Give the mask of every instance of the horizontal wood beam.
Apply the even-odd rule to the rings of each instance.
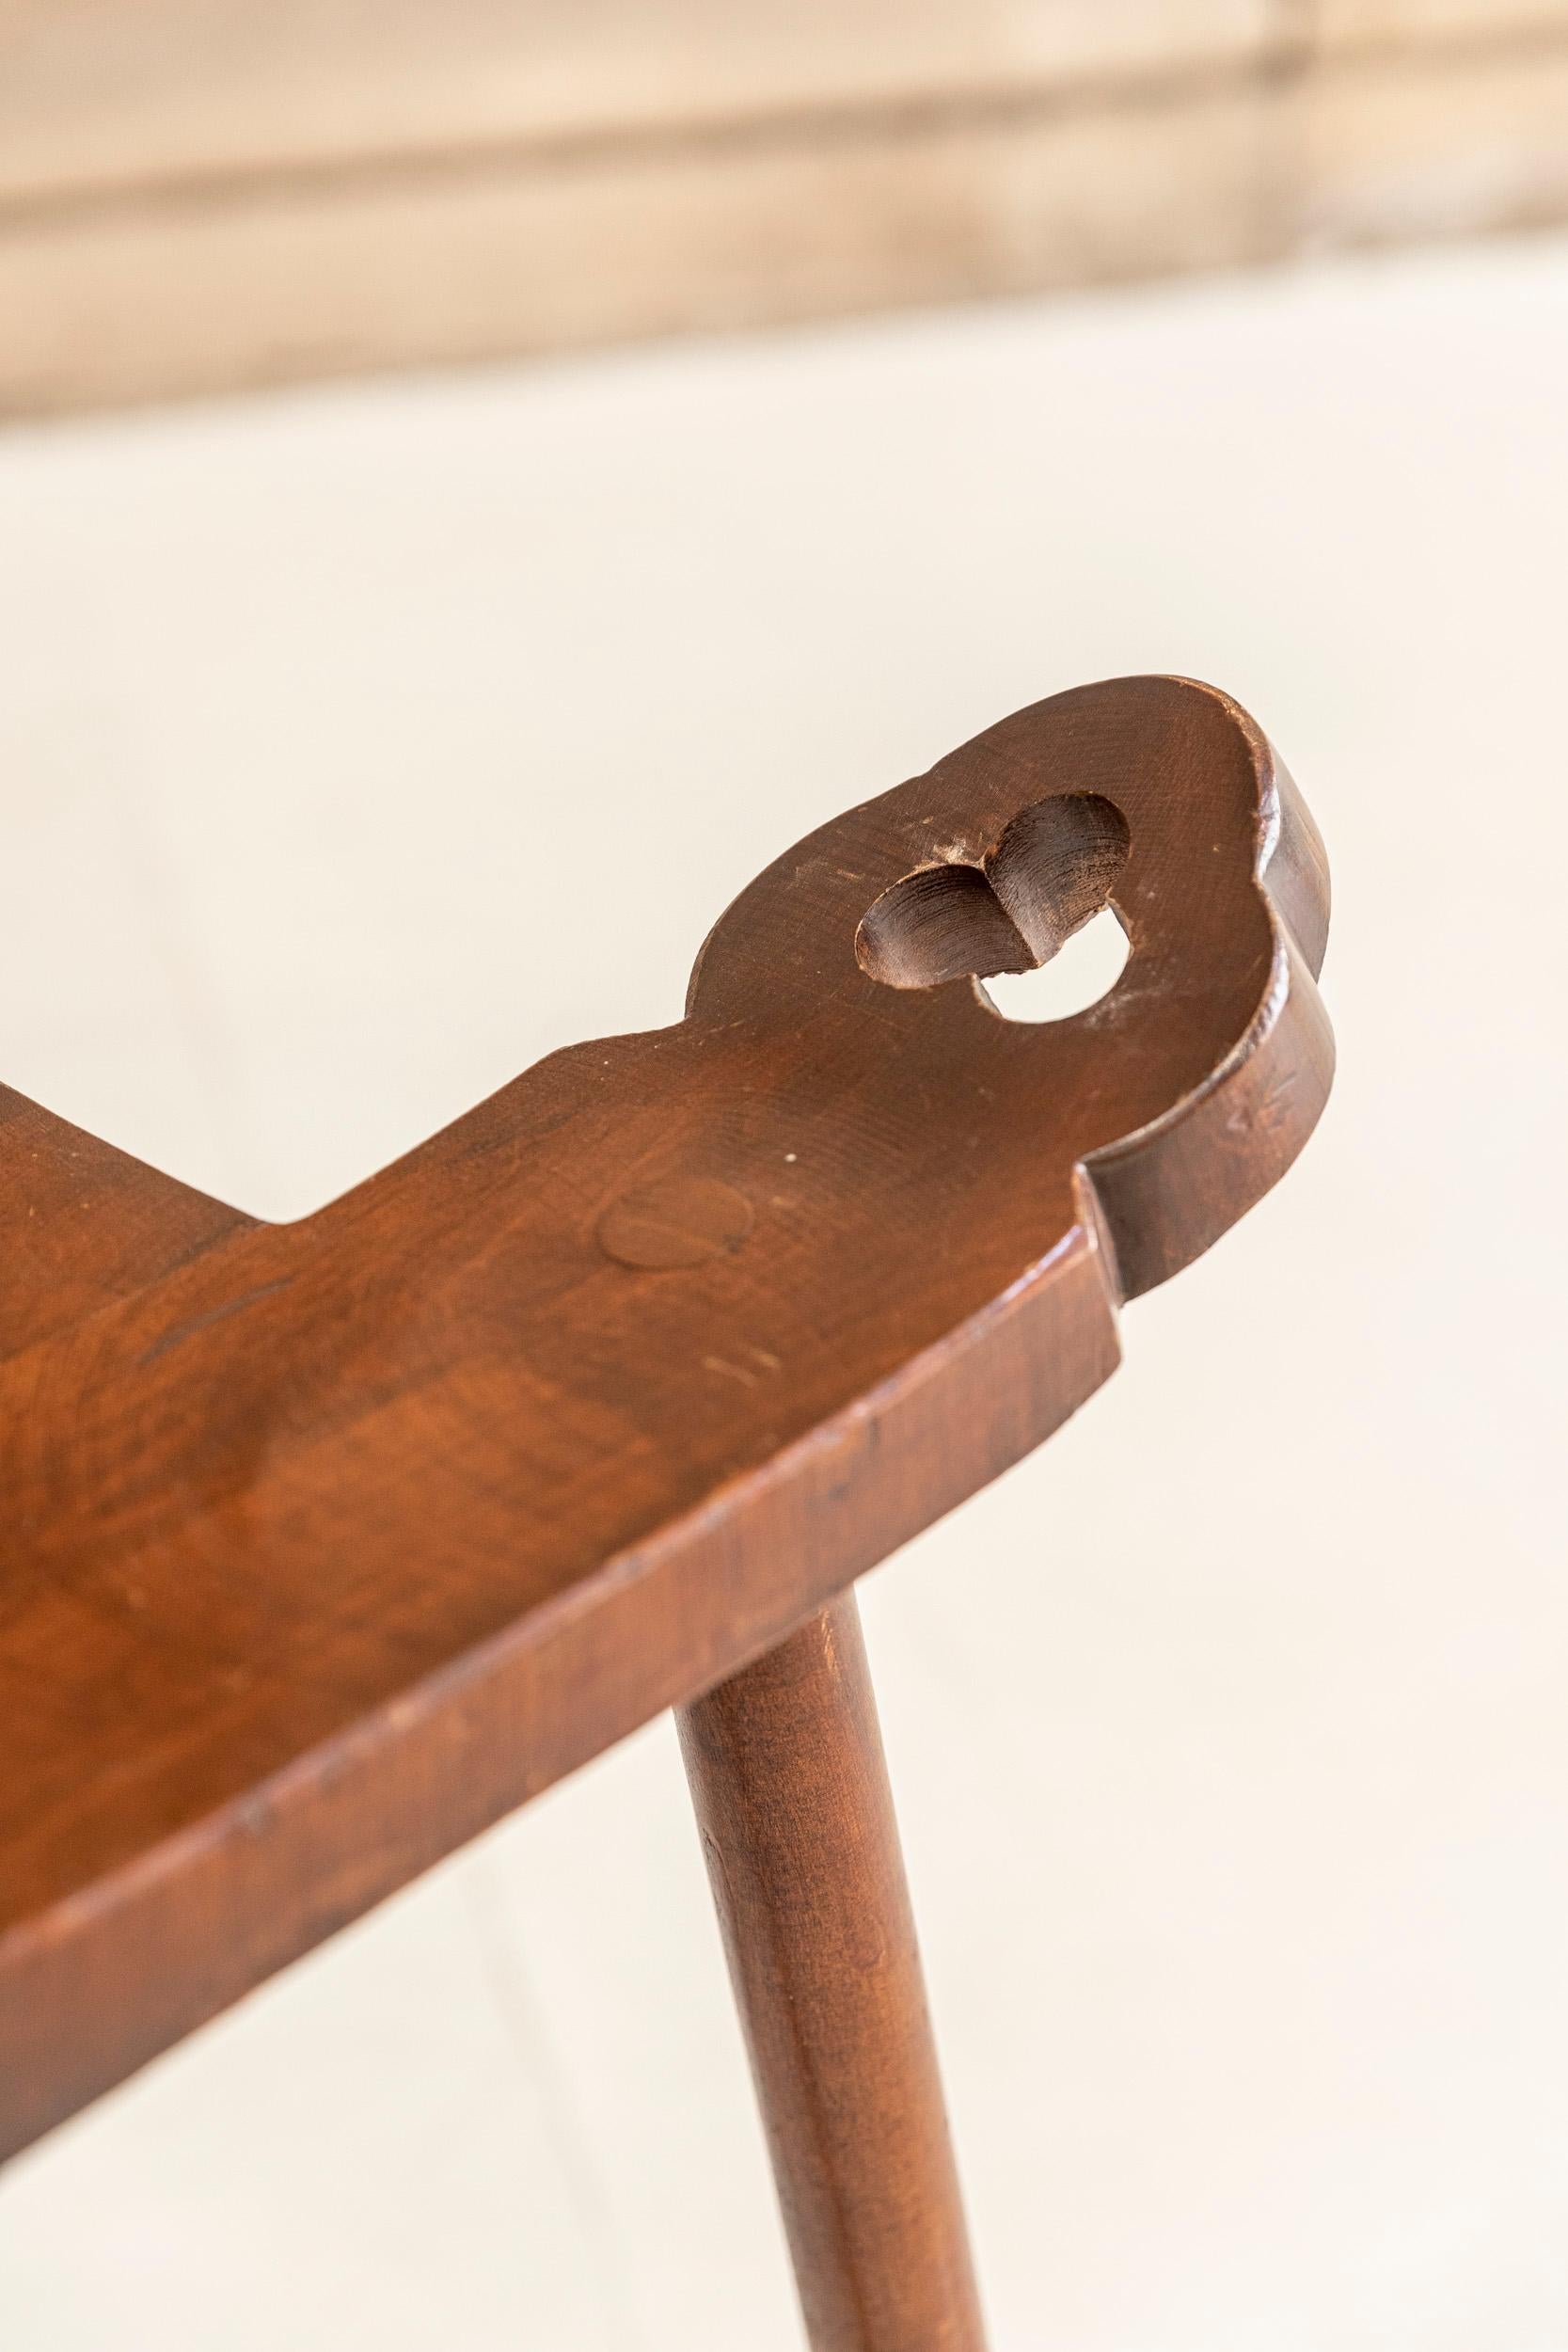
[[[1286,0],[1197,0],[1173,8],[1000,0],[977,12],[861,0],[840,8],[725,10],[689,0],[662,12],[657,56],[641,11],[605,6],[588,40],[578,13],[553,7],[518,16],[485,0],[387,12],[349,0],[258,11],[229,0],[153,0],[133,11],[98,0],[25,0],[6,34],[0,91],[0,412],[37,414],[402,366],[455,362],[1259,262],[1332,245],[1478,232],[1568,218],[1568,0],[1482,8],[1480,0],[1327,0],[1311,23]]]

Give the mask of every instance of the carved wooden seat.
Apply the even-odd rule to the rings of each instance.
[[[1148,677],[1083,689],[1024,711],[795,846],[734,903],[701,949],[681,1025],[559,1052],[388,1170],[300,1224],[260,1225],[0,1091],[0,2153],[17,2150],[458,1845],[663,1708],[676,1706],[815,2345],[890,2352],[978,2345],[979,2328],[850,1586],[859,1574],[1052,1432],[1117,1365],[1118,1307],[1202,1251],[1284,1171],[1312,1128],[1330,1083],[1332,1042],[1314,983],[1326,927],[1326,868],[1308,817],[1259,732],[1222,693]],[[1086,1013],[1037,1027],[1001,1019],[974,977],[1036,965],[1107,903],[1132,940],[1121,981]]]

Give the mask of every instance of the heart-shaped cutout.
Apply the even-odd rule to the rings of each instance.
[[[856,934],[856,959],[870,977],[901,990],[934,987],[955,979],[1031,971],[1050,961],[1068,939],[1107,905],[1130,850],[1130,832],[1120,809],[1100,794],[1064,794],[1046,799],[1019,813],[979,864],[957,861],[923,866],[906,875],[879,897],[863,918]]]

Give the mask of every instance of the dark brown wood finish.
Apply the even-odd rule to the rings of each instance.
[[[759,1661],[679,1714],[681,1737],[704,1851],[752,2059],[812,2352],[983,2352],[983,2330],[879,1725],[855,1601],[847,1594]]]
[[[558,1053],[404,1160],[302,1224],[262,1227],[0,1095],[0,2152],[20,2147],[491,1821],[664,1707],[689,1701],[768,1649],[888,1551],[1044,1438],[1115,1368],[1117,1304],[1186,1263],[1278,1178],[1317,1120],[1330,1080],[1331,1039],[1313,982],[1326,927],[1326,877],[1311,823],[1255,725],[1222,693],[1180,680],[1131,679],[1070,692],[1004,721],[917,779],[834,820],[779,859],[730,909],[703,948],[681,1025]],[[970,976],[1037,961],[1108,898],[1132,942],[1121,981],[1087,1013],[1038,1028],[1003,1021]]]

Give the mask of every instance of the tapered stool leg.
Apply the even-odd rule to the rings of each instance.
[[[983,2352],[983,2331],[894,1812],[856,1604],[847,1594],[759,1661],[679,1714],[681,1738],[707,1866],[747,2039],[813,2352]]]

